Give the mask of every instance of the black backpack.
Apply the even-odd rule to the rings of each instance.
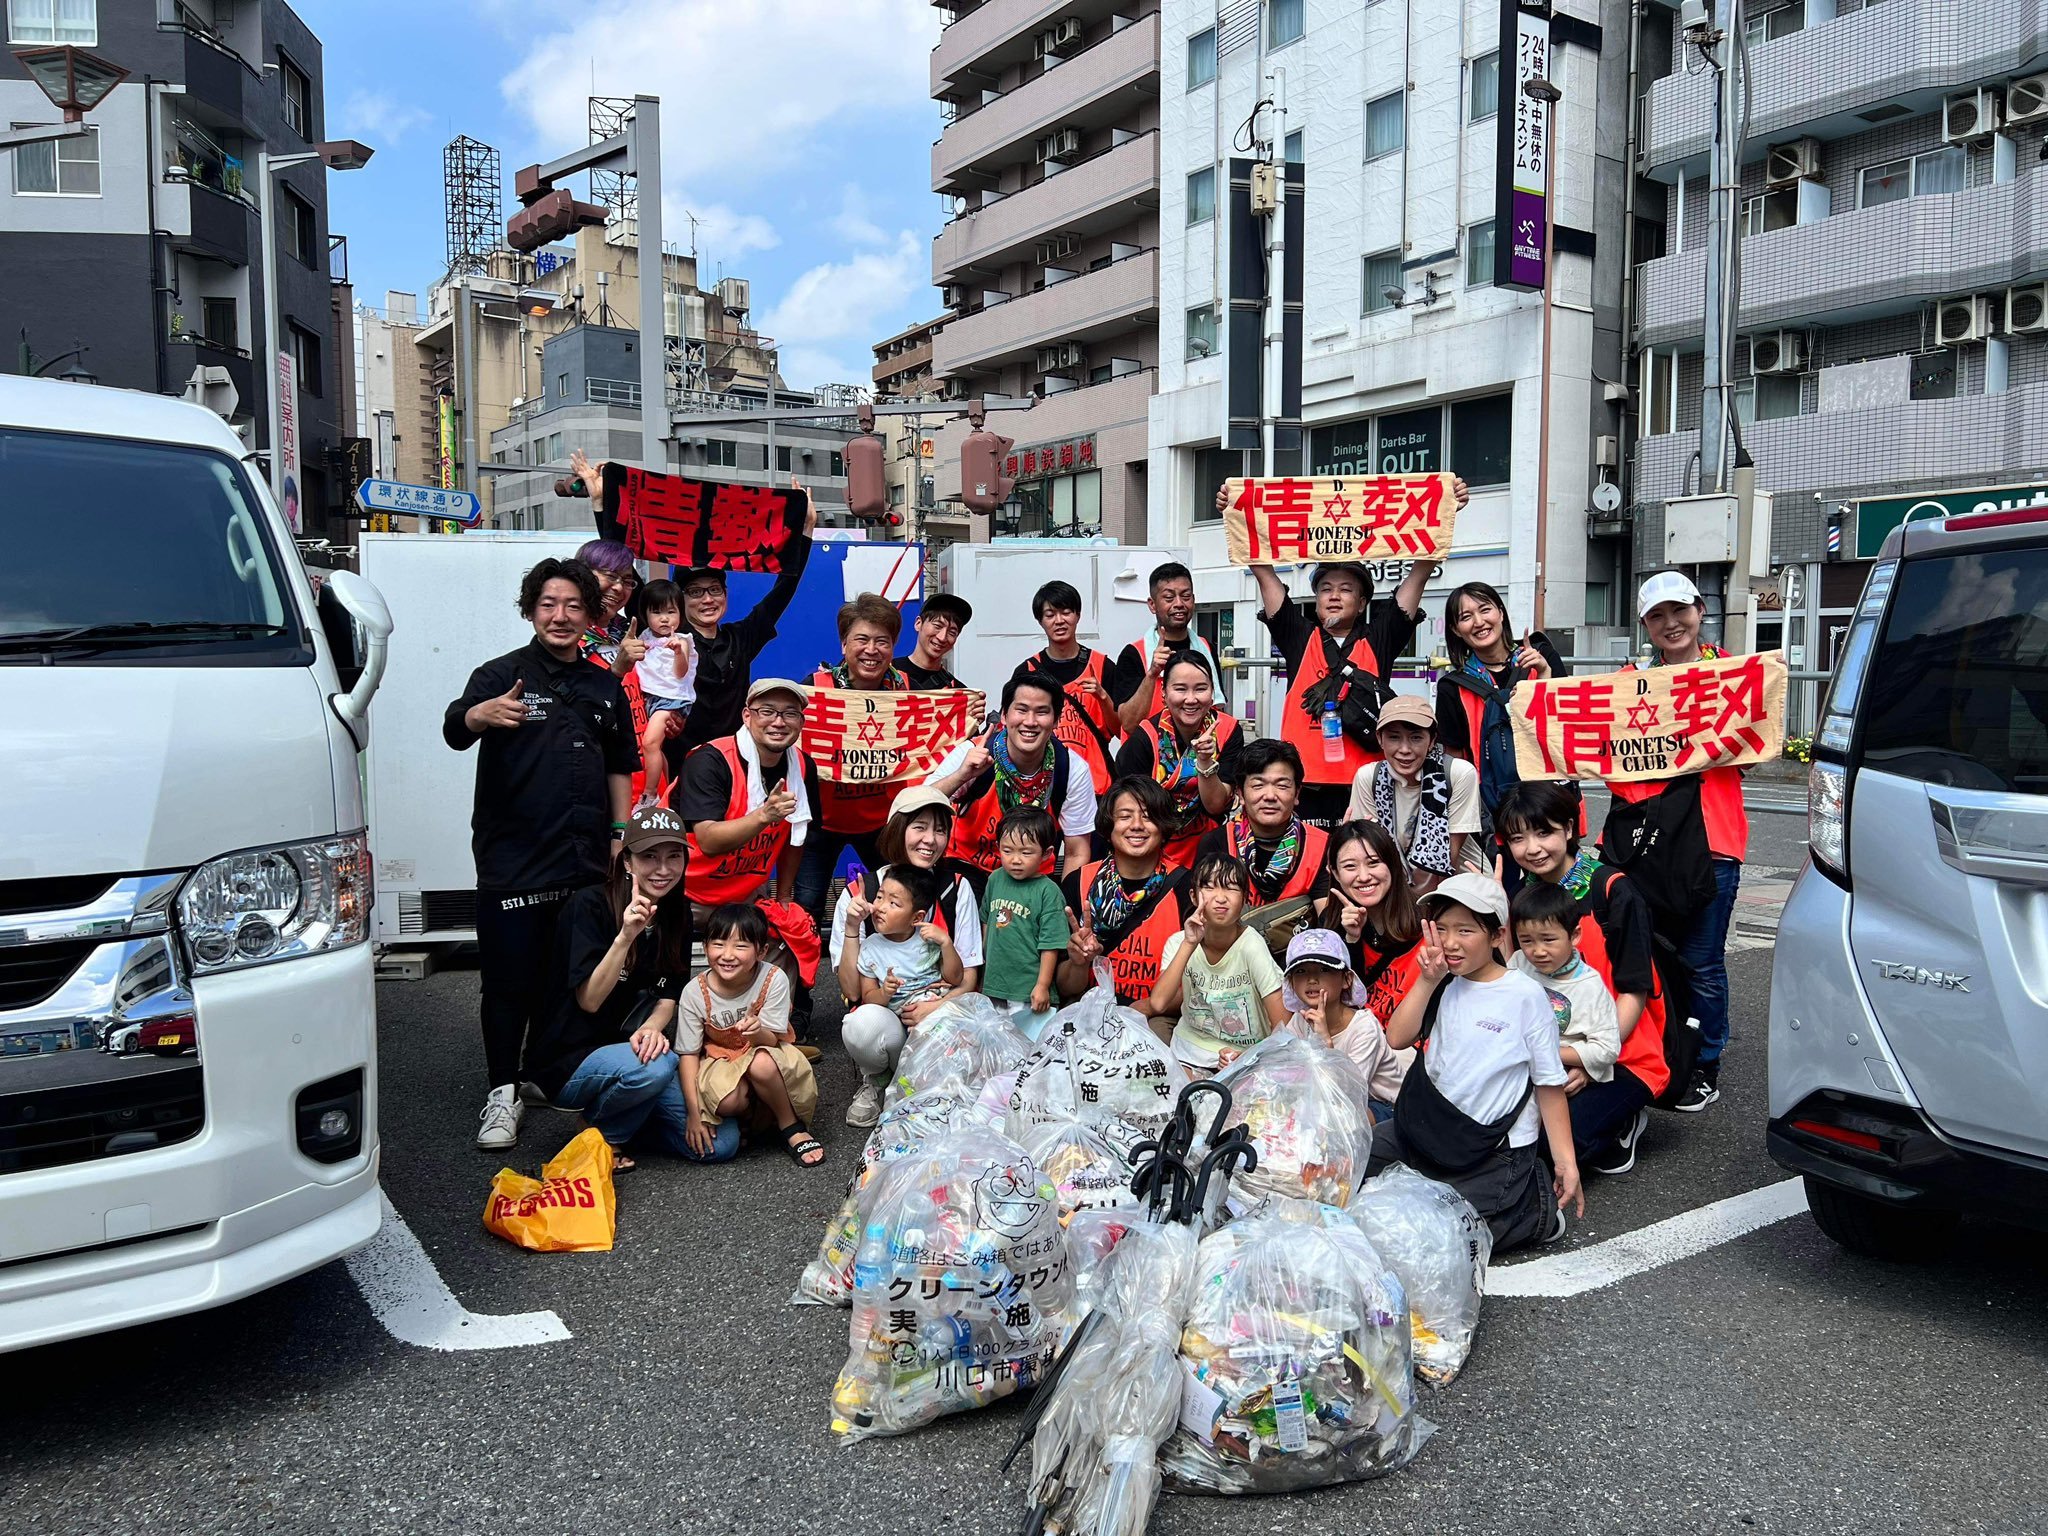
[[[1636,803],[1615,797],[1604,826],[1598,851],[1606,861],[1625,872],[1649,906],[1656,929],[1676,942],[1686,933],[1694,919],[1716,899],[1717,889],[1701,806],[1699,774],[1688,774],[1671,780],[1661,793]]]

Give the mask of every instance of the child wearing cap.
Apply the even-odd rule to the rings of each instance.
[[[1295,934],[1287,947],[1282,1000],[1290,1013],[1283,1027],[1300,1036],[1319,1041],[1351,1058],[1371,1086],[1375,1122],[1388,1116],[1403,1078],[1402,1066],[1375,1015],[1368,1009],[1366,989],[1352,968],[1342,936],[1327,929],[1306,929]]]
[[[1354,777],[1345,820],[1374,820],[1393,834],[1407,862],[1411,885],[1418,895],[1433,889],[1455,872],[1487,873],[1483,852],[1478,771],[1469,762],[1448,755],[1438,739],[1435,714],[1427,700],[1403,694],[1388,701],[1380,711],[1376,735],[1384,759],[1360,768]]]
[[[1376,1128],[1369,1174],[1398,1161],[1454,1186],[1490,1224],[1496,1255],[1527,1243],[1553,1241],[1565,1234],[1564,1206],[1583,1207],[1556,1023],[1548,998],[1536,980],[1507,969],[1498,952],[1508,918],[1508,901],[1499,883],[1485,876],[1458,873],[1422,899],[1424,934],[1418,977],[1386,1029],[1392,1047],[1422,1046],[1423,1068],[1407,1072],[1392,1118]],[[1554,1173],[1544,1180],[1538,1141],[1547,1140]]]

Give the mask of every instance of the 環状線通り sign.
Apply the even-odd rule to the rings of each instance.
[[[2048,507],[2048,485],[2027,484],[1965,489],[1920,495],[1860,499],[1857,503],[1855,558],[1874,560],[1891,530],[1911,521],[1930,520],[1954,514],[2003,511],[2035,506]]]

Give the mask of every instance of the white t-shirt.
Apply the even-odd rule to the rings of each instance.
[[[1570,1046],[1579,1053],[1582,1069],[1592,1081],[1609,1082],[1621,1047],[1616,1000],[1599,972],[1576,954],[1561,972],[1554,975],[1539,971],[1524,952],[1517,950],[1507,959],[1510,969],[1535,979],[1550,996],[1562,1046]]]
[[[636,665],[636,675],[645,696],[694,703],[696,695],[695,684],[698,660],[698,645],[685,626],[666,639],[649,630],[640,636],[647,647],[646,653]],[[669,642],[679,636],[690,643],[687,667],[679,670],[675,653]]]
[[[908,939],[894,940],[870,931],[862,940],[857,965],[858,974],[880,981],[893,971],[901,986],[887,1007],[898,1013],[910,1003],[941,997],[951,990],[941,974],[941,952],[939,946],[914,933]]]
[[[704,1028],[707,1022],[720,1029],[737,1029],[758,997],[763,999],[759,1025],[786,1037],[790,1034],[791,990],[787,976],[777,965],[760,964],[754,980],[738,998],[728,998],[705,986],[706,973],[700,973],[684,986],[678,1005],[674,1038],[678,1055],[701,1053]]]
[[[1450,833],[1466,835],[1457,869],[1481,873],[1489,872],[1487,860],[1479,845],[1482,826],[1478,771],[1471,763],[1446,754],[1446,770],[1450,789],[1445,819]],[[1411,783],[1394,774],[1394,803],[1397,826],[1387,829],[1405,854],[1409,848],[1414,819],[1421,802],[1421,783]],[[1360,769],[1355,776],[1345,819],[1376,820],[1372,780],[1377,763]]]
[[[1562,1086],[1565,1080],[1554,1013],[1544,987],[1520,971],[1508,971],[1493,981],[1481,983],[1457,976],[1445,982],[1439,1014],[1423,1055],[1431,1080],[1444,1097],[1474,1120],[1487,1123],[1507,1114],[1522,1097],[1526,1084]],[[1540,1113],[1532,1093],[1509,1133],[1509,1147],[1533,1145],[1540,1131]]]
[[[1068,755],[1066,796],[1057,816],[1060,830],[1066,836],[1092,837],[1097,814],[1097,799],[1088,767],[1071,748],[1060,747]],[[964,766],[972,742],[962,742],[954,747],[929,774],[926,783],[930,784],[956,773]]]
[[[982,926],[978,903],[971,886],[956,876],[959,895],[952,912],[954,919],[952,937],[964,967],[980,967],[985,961]],[[829,940],[829,964],[836,970],[842,958],[851,899],[843,889],[834,911]],[[877,880],[888,872],[888,865],[876,872]]]
[[[1290,1014],[1282,1027],[1302,1038],[1324,1044],[1346,1056],[1356,1064],[1370,1085],[1373,1098],[1389,1106],[1398,1095],[1403,1075],[1403,1064],[1385,1036],[1383,1027],[1369,1008],[1359,1007],[1354,1012],[1350,1024],[1332,1040],[1326,1041],[1311,1022],[1298,1013]]]
[[[1183,972],[1180,1015],[1172,1036],[1173,1050],[1182,1063],[1212,1069],[1219,1065],[1219,1052],[1225,1049],[1240,1053],[1267,1037],[1270,1031],[1263,1000],[1280,990],[1283,979],[1265,937],[1248,927],[1214,965],[1209,962],[1205,948],[1198,943]],[[1186,942],[1184,933],[1176,933],[1165,943],[1160,962],[1162,974]]]

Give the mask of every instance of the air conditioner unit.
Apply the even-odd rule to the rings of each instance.
[[[730,315],[745,317],[750,309],[750,281],[743,278],[722,278],[717,285],[717,295],[722,308]]]
[[[1947,99],[1943,106],[1943,138],[1946,143],[1968,143],[1988,138],[2000,128],[2000,100],[1997,92],[1988,88],[1980,88],[1972,92]]]
[[[1038,372],[1049,373],[1082,367],[1086,353],[1079,342],[1065,342],[1037,349],[1036,360]]]
[[[1973,295],[1942,301],[1937,309],[1936,346],[1951,346],[1981,340],[1991,333],[1990,301],[1985,295]]]
[[[2048,330],[2048,282],[2009,288],[2006,300],[2005,329],[2008,334],[2037,334]]]
[[[1078,18],[1069,18],[1039,33],[1035,42],[1035,53],[1041,57],[1049,54],[1058,55],[1076,47],[1082,40],[1082,27]]]
[[[1820,149],[1818,141],[1812,138],[1804,138],[1769,148],[1767,157],[1766,180],[1771,186],[1780,186],[1820,175]]]
[[[2015,79],[2007,88],[2004,101],[2005,119],[2008,124],[2016,124],[2048,116],[2048,73]]]
[[[1063,233],[1036,243],[1036,263],[1042,265],[1056,263],[1074,254],[1079,249],[1080,239],[1077,234]]]
[[[1081,136],[1078,130],[1067,128],[1042,136],[1035,142],[1036,158],[1039,163],[1069,158],[1078,153],[1080,149]]]
[[[1794,331],[1777,331],[1760,334],[1752,338],[1750,356],[1752,375],[1763,375],[1795,373],[1802,370],[1806,361],[1806,338],[1802,333]]]
[[[966,288],[962,285],[944,285],[941,289],[942,304],[949,309],[957,309],[963,307],[967,301]]]

